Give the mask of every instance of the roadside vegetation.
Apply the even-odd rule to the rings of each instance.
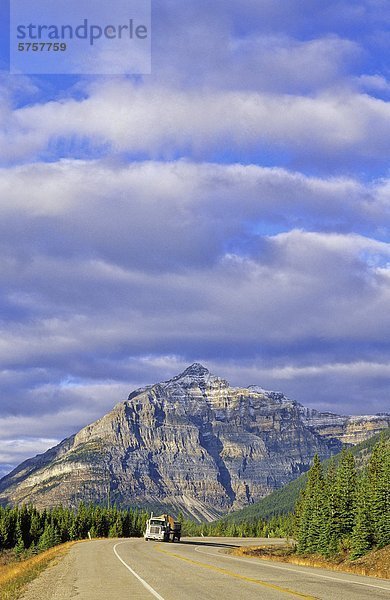
[[[22,589],[45,569],[53,559],[60,558],[74,541],[94,537],[141,537],[148,514],[137,510],[120,510],[115,507],[107,508],[81,503],[76,511],[61,507],[40,511],[31,505],[16,507],[0,507],[0,600],[13,600],[19,597]]]
[[[378,578],[390,579],[390,546],[380,549],[370,551],[362,557],[353,561],[350,560],[347,555],[337,555],[333,557],[325,558],[317,554],[303,556],[296,553],[292,546],[287,544],[284,546],[264,546],[242,547],[233,549],[231,554],[241,557],[252,557],[305,566],[330,569],[329,570],[347,572],[362,575],[380,577]]]
[[[296,506],[295,515],[296,522],[295,527],[298,554],[317,554],[326,557],[347,553],[351,560],[359,558],[374,548],[381,549],[390,543],[390,442],[383,439],[374,447],[366,467],[357,471],[354,457],[350,451],[344,450],[337,465],[331,461],[326,471],[316,455],[309,473],[307,484]]]
[[[0,559],[0,596],[1,600],[16,600],[19,598],[27,584],[37,577],[40,573],[56,559],[60,559],[74,542],[69,542],[66,544],[54,547],[35,555],[28,556],[28,553],[24,553],[23,557],[20,555],[16,561],[13,552],[3,552]]]
[[[294,541],[284,547],[273,548],[264,547],[241,548],[234,551],[242,554],[312,566],[323,567],[386,578],[390,578],[390,442],[387,436],[382,436],[371,449],[370,455],[363,461],[357,461],[351,451],[343,450],[336,460],[331,460],[324,466],[316,455],[293,513],[281,519],[279,532],[287,537],[291,535]]]
[[[80,503],[76,511],[69,508],[57,507],[40,511],[31,505],[23,505],[19,507],[0,507],[0,551],[12,551],[14,556],[23,558],[49,549],[57,545],[72,541],[85,539],[89,537],[138,537],[142,536],[148,513],[134,509],[122,510],[115,507],[107,508],[90,504]]]

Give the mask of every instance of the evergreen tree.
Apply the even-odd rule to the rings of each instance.
[[[0,526],[1,528],[1,535],[3,547],[5,549],[9,549],[13,548],[16,542],[15,535],[16,517],[17,513],[13,510],[8,507],[4,509]]]
[[[24,538],[20,535],[21,536],[17,538],[17,542],[14,548],[14,551],[17,556],[20,556],[25,550],[25,545],[23,539]]]
[[[324,497],[325,490],[324,487],[324,478],[322,466],[317,453],[314,458],[312,467],[309,471],[307,485],[304,491],[299,522],[298,543],[298,552],[303,553],[307,552],[312,553],[319,550],[319,541],[322,525]]]
[[[390,543],[390,443],[382,439],[373,449],[367,469],[358,476],[356,470],[352,453],[346,450],[342,452],[337,468],[331,463],[325,478],[323,476],[320,463],[317,456],[309,472],[307,484],[297,505],[295,513],[295,536],[298,541],[298,551],[310,553],[318,552],[326,556],[334,555],[341,549],[351,549],[351,558],[357,558],[376,545],[379,549]]]
[[[358,485],[356,499],[356,513],[354,526],[351,538],[351,553],[350,557],[352,560],[358,558],[366,553],[372,546],[373,539],[372,524],[370,509],[369,483],[367,475],[365,475],[360,478]]]
[[[19,556],[24,552],[26,547],[25,544],[22,533],[22,529],[20,524],[20,520],[18,517],[16,524],[15,532],[14,534],[15,540],[16,542],[14,547],[14,551],[17,556]]]
[[[31,540],[32,540],[32,543],[37,544],[39,540],[39,539],[43,532],[43,528],[40,515],[39,515],[38,511],[34,510],[31,516],[30,525],[29,535]]]
[[[117,516],[114,522],[110,527],[108,537],[112,538],[121,537],[123,536],[123,531],[122,520],[119,514]]]
[[[42,551],[46,550],[59,544],[60,542],[60,535],[58,530],[53,524],[46,522],[44,530],[39,540],[38,545],[38,550]]]
[[[339,544],[339,538],[336,524],[337,506],[337,492],[336,479],[337,473],[335,463],[332,459],[329,465],[326,475],[324,485],[323,505],[321,518],[320,533],[318,541],[318,552],[327,558],[337,553]]]
[[[340,539],[350,535],[354,526],[355,518],[356,482],[357,477],[354,458],[351,451],[343,449],[336,474],[335,493],[335,532]]]
[[[374,448],[369,462],[368,471],[369,493],[371,501],[371,512],[373,524],[374,536],[374,540],[378,547],[381,548],[390,543],[390,444],[382,439]]]

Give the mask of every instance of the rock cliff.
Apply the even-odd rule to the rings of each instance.
[[[114,501],[123,505],[170,506],[200,519],[211,519],[231,510],[254,502],[293,479],[308,468],[315,453],[325,458],[340,450],[343,443],[357,443],[390,425],[390,415],[359,417],[347,417],[310,410],[278,393],[266,391],[256,386],[245,388],[230,387],[227,381],[213,375],[200,364],[195,364],[171,380],[137,390],[105,416],[43,454],[26,461],[0,481],[0,502],[31,502],[42,507],[60,504],[75,505],[81,500],[99,502]]]

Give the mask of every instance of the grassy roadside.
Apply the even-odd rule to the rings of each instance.
[[[0,600],[17,600],[23,592],[26,585],[34,579],[55,560],[63,557],[75,542],[67,542],[69,543],[54,547],[46,551],[22,561],[14,561],[0,566]]]
[[[243,556],[263,559],[295,564],[302,566],[309,566],[375,577],[386,579],[390,579],[390,545],[380,550],[373,550],[366,555],[352,562],[346,556],[333,559],[326,559],[318,555],[308,556],[299,556],[293,552],[291,546],[286,546],[275,548],[264,546],[241,547],[233,550],[231,554],[237,556]]]

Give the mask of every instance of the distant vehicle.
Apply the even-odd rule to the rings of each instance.
[[[165,514],[158,516],[154,516],[152,512],[150,518],[146,524],[146,529],[144,536],[145,541],[152,540],[168,542],[170,541],[175,542],[176,539],[180,543],[181,533],[181,523],[177,521],[170,515]]]

